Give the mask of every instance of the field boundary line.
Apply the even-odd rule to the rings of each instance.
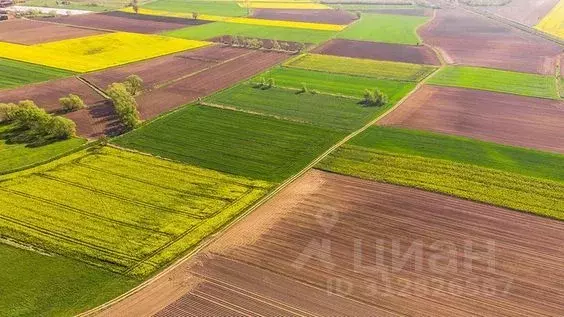
[[[263,205],[280,192],[296,180],[315,167],[320,162],[341,146],[356,136],[368,129],[400,106],[430,78],[437,72],[439,68],[437,68],[413,89],[394,105],[372,120],[359,129],[351,133],[325,151],[301,170],[281,183],[245,210],[230,220],[222,227],[219,230],[205,238],[190,251],[160,272],[136,287],[110,301],[83,313],[76,315],[77,317],[92,316],[107,309],[113,305],[133,295],[152,284],[159,279],[180,266],[190,259],[197,253],[208,246],[226,233],[230,228],[234,226],[251,213]]]
[[[297,120],[290,118],[283,117],[276,115],[247,110],[234,106],[220,104],[203,101],[198,103],[198,105],[225,110],[232,111],[240,112],[264,117],[272,118],[283,121],[287,121],[304,124],[308,124],[311,122]]]
[[[100,88],[99,87],[88,80],[79,75],[75,76],[75,78],[89,87],[105,99],[107,100],[111,100],[111,98]]]

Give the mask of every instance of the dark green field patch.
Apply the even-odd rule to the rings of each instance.
[[[58,78],[73,76],[75,73],[69,71],[33,64],[0,58],[0,89],[17,87],[17,86],[39,82],[45,81]]]
[[[299,123],[280,120],[269,117],[202,106],[189,106],[115,140],[118,145],[135,149],[171,159],[225,172],[270,181],[280,181],[303,168],[318,155],[342,138],[343,134]]]

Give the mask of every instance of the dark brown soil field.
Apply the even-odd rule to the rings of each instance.
[[[356,15],[344,10],[300,10],[290,9],[286,10],[270,9],[255,9],[251,17],[263,19],[278,20],[293,21],[319,23],[345,25],[349,24],[356,19]]]
[[[552,8],[560,1],[558,0],[512,0],[511,2],[503,6],[498,6],[484,7],[485,10],[503,17],[531,27],[539,23],[542,18],[549,13]]]
[[[506,144],[564,153],[564,105],[561,101],[466,89],[458,88],[431,86],[424,86],[416,92],[397,109],[378,123],[382,125],[390,125],[445,133],[469,137]]]
[[[556,58],[562,51],[562,47],[552,42],[534,35],[495,21],[486,17],[459,9],[458,10],[442,9],[437,11],[437,15],[435,19],[417,30],[425,42],[440,49],[448,62],[476,66],[480,66],[549,75],[554,74]]]
[[[109,103],[94,107],[85,109],[74,112],[64,115],[68,118],[72,120],[76,123],[77,133],[80,136],[92,139],[95,139],[105,135],[111,136],[120,134],[123,130],[123,127],[115,114],[113,106]]]
[[[0,23],[0,41],[20,44],[29,45],[62,40],[89,36],[101,34],[105,32],[85,29],[30,20],[14,19]]]
[[[235,58],[244,54],[249,54],[248,50],[215,46],[198,49],[184,52],[139,62],[84,75],[83,77],[100,88],[104,89],[113,82],[122,82],[128,75],[135,74],[142,78],[144,82],[144,89],[150,89],[167,82],[202,70],[218,63]]]
[[[440,61],[432,49],[425,46],[418,46],[395,44],[381,43],[338,39],[334,39],[313,50],[314,53],[340,56],[358,58],[382,60],[420,64],[440,65]]]
[[[314,170],[303,176],[187,261],[162,275],[146,287],[100,314],[104,316],[243,316],[548,316],[561,316],[564,297],[564,244],[564,223],[544,218],[414,189],[367,181]]]
[[[217,91],[231,86],[244,79],[251,77],[276,64],[281,62],[290,56],[286,54],[273,52],[254,51],[248,50],[249,54],[244,54],[237,58],[224,63],[219,63],[204,71],[179,80],[161,88],[150,91],[141,95],[137,98],[140,113],[143,119],[150,119],[160,114],[196,100]]]
[[[281,47],[286,51],[291,52],[296,52],[303,48],[302,43],[286,41],[277,41]],[[228,35],[224,35],[207,40],[216,43],[220,43],[231,46],[235,38],[234,36]],[[274,40],[268,39],[264,39],[252,38],[258,40],[262,43],[262,48],[268,49],[272,49],[274,45]],[[305,43],[306,47],[312,45]]]
[[[58,23],[78,26],[97,29],[121,31],[128,32],[143,33],[147,34],[152,33],[159,33],[163,31],[182,28],[192,25],[198,25],[208,23],[207,21],[154,16],[146,15],[137,15],[132,13],[120,12],[107,12],[109,13],[88,14],[51,18],[47,18],[46,21]]]
[[[75,78],[69,78],[54,80],[42,83],[34,84],[7,90],[0,90],[0,103],[17,102],[24,100],[32,100],[40,107],[49,112],[54,112],[61,109],[59,98],[66,96],[71,93],[80,96],[87,106],[92,106],[104,101],[104,98],[97,93],[87,85]]]

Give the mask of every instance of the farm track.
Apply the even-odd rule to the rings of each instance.
[[[314,316],[329,315],[382,316],[415,315],[423,309],[434,316],[471,316],[476,315],[521,316],[559,315],[564,287],[559,281],[564,275],[564,268],[559,264],[564,258],[564,250],[559,242],[564,236],[564,225],[560,222],[442,195],[398,186],[378,183],[313,170],[304,175],[242,221],[237,223],[196,255],[157,280],[153,286],[143,290],[113,307],[100,312],[99,316],[170,316],[190,314],[199,315],[211,312],[215,315],[275,315]],[[449,241],[458,251],[450,256],[456,266],[437,270],[430,264],[436,251],[432,245],[437,241]],[[404,251],[411,245],[421,243],[422,256],[413,256],[400,267],[395,264],[391,246],[392,241],[398,241]],[[383,260],[377,262],[374,246],[379,241],[384,241]],[[327,253],[306,253],[311,245],[323,248]],[[493,241],[495,260],[487,257]],[[472,242],[472,253],[465,253],[462,248]],[[334,289],[336,278],[344,284],[342,289]],[[464,268],[470,256],[473,268]],[[361,265],[355,261],[360,247]],[[416,265],[418,258],[423,262],[421,269]]]

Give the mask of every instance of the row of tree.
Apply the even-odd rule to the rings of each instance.
[[[221,38],[221,42],[227,45],[234,47],[238,47],[254,49],[261,49],[278,51],[295,53],[305,51],[306,47],[304,43],[292,43],[274,40],[265,40],[240,36],[226,36]]]

